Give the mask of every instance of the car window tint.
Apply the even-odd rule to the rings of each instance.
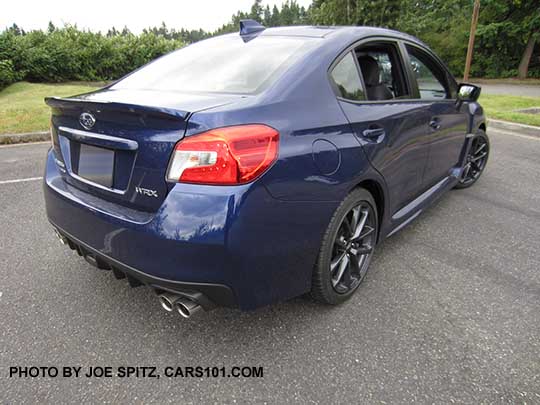
[[[439,98],[444,99],[449,97],[444,77],[445,77],[445,73],[437,68],[436,64],[426,55],[425,55],[411,47],[407,47],[409,53],[409,57],[412,69],[415,74],[421,99],[435,99]]]
[[[314,38],[258,37],[246,42],[237,34],[205,40],[185,47],[156,60],[123,79],[111,88],[116,89],[123,89],[235,93],[250,94],[261,91],[276,79],[286,68],[290,66],[302,55],[309,51],[318,40]]]
[[[340,95],[344,98],[352,100],[364,100],[365,97],[357,67],[351,52],[348,52],[333,69],[331,73],[331,76],[338,90]]]

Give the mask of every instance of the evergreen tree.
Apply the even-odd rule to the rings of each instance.
[[[255,0],[251,8],[251,10],[249,14],[249,18],[255,20],[262,23],[262,19],[264,11],[262,5],[262,0]]]

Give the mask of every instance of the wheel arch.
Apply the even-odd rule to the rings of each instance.
[[[486,131],[486,124],[485,122],[481,122],[478,128],[484,131],[485,133]]]
[[[375,201],[377,213],[379,220],[379,228],[380,230],[383,223],[384,217],[386,211],[385,206],[386,199],[383,187],[381,183],[374,179],[364,179],[353,187],[353,189],[362,188],[368,191],[373,197]],[[379,234],[377,237],[377,241],[379,238],[381,233],[379,230]]]

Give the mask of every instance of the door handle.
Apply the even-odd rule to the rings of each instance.
[[[370,129],[365,129],[362,133],[363,136],[367,138],[378,138],[385,135],[385,131],[384,128],[372,128]]]
[[[438,119],[433,119],[429,122],[429,126],[434,130],[439,130],[441,127],[440,120]]]

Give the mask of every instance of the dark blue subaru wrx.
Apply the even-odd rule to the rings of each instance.
[[[481,88],[467,84],[458,85],[443,63],[425,44],[404,33],[368,27],[288,27],[267,29],[252,20],[242,22],[240,33],[215,37],[168,54],[101,90],[68,98],[46,98],[52,110],[52,144],[47,159],[44,187],[47,215],[61,241],[98,268],[110,270],[116,278],[126,278],[131,286],[147,285],[156,291],[163,307],[187,317],[200,310],[222,306],[252,309],[310,292],[314,300],[335,305],[351,297],[364,278],[377,243],[407,225],[446,190],[472,186],[485,168],[490,148],[483,111],[477,101]]]

